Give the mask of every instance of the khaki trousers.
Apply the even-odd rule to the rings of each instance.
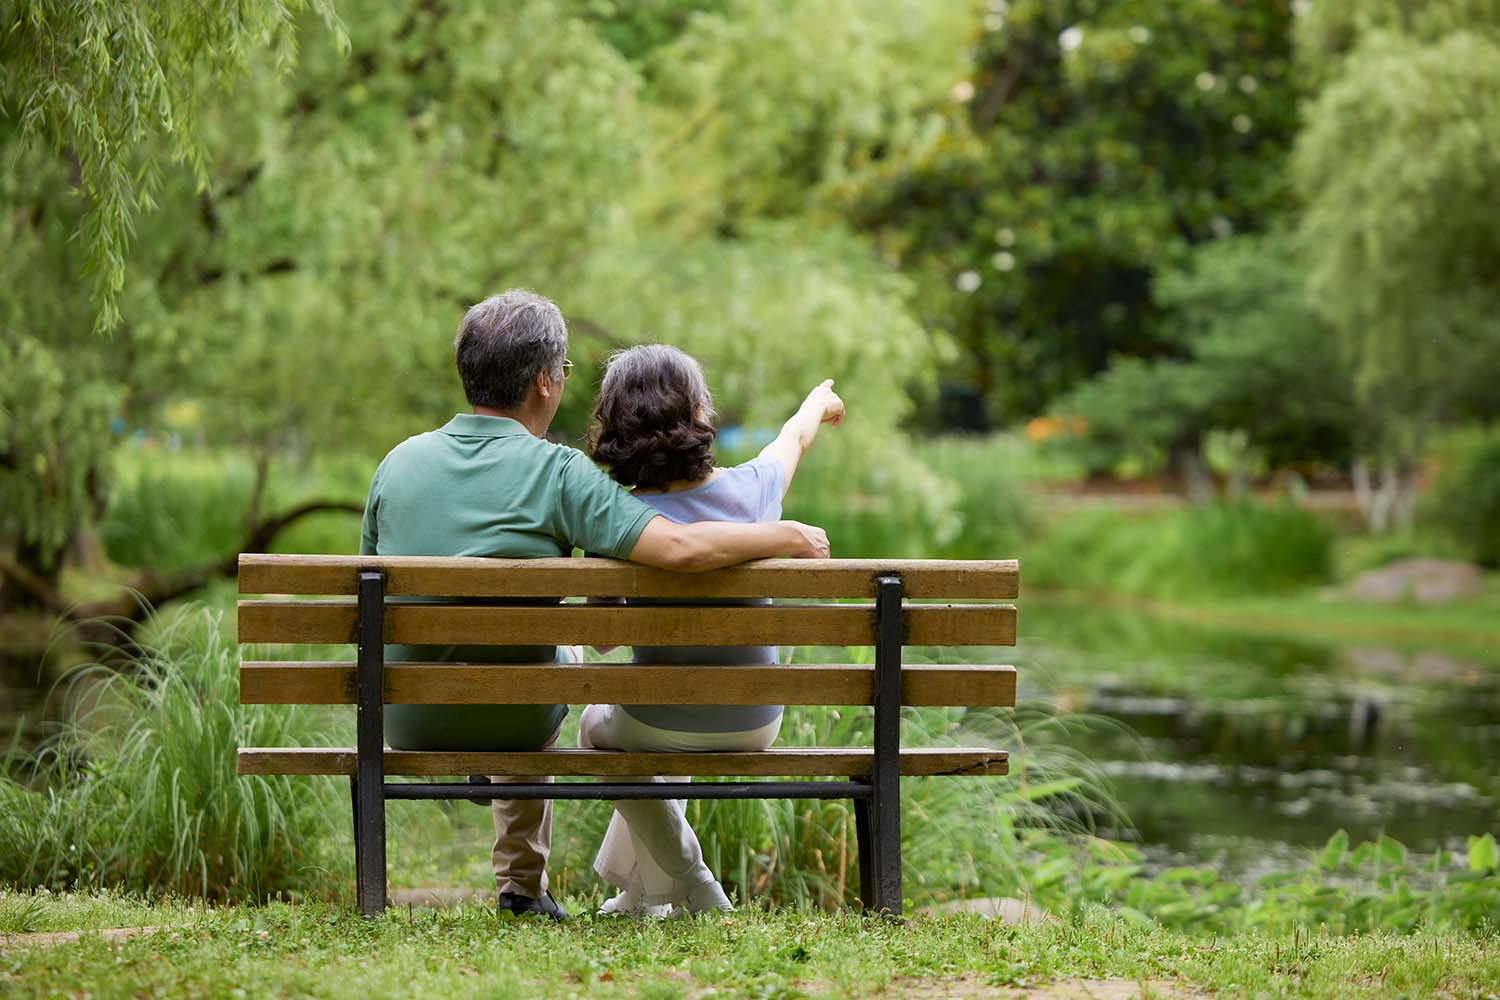
[[[491,804],[492,816],[496,837],[492,850],[492,863],[498,891],[514,893],[537,899],[547,891],[546,865],[549,857],[552,827],[552,801],[542,799],[510,800],[494,799]],[[529,776],[490,776],[495,783],[526,783],[553,782],[552,776],[533,775]],[[553,749],[558,739],[560,729],[539,749]]]

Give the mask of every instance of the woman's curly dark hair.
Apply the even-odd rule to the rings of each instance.
[[[701,365],[687,353],[666,345],[643,345],[615,353],[608,363],[594,408],[594,421],[589,438],[591,456],[620,484],[647,489],[664,489],[674,481],[696,481],[710,475],[714,465],[711,446],[716,436],[711,398]]]

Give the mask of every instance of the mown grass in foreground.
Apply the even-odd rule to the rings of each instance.
[[[370,998],[391,996],[678,997],[756,998],[995,995],[1000,987],[1021,987],[1077,978],[1167,981],[1222,997],[1494,997],[1500,980],[1500,939],[1494,933],[1334,936],[1303,932],[1281,935],[1250,933],[1209,941],[1123,920],[1100,908],[1037,926],[1017,927],[970,916],[914,919],[903,925],[847,912],[828,914],[810,910],[745,911],[722,918],[659,922],[583,917],[563,926],[520,920],[499,921],[488,907],[445,911],[395,910],[372,922],[327,904],[199,907],[171,903],[135,910],[136,921],[172,928],[115,943],[88,934],[73,943],[33,946],[13,940],[0,951],[0,992],[8,996],[273,995]],[[69,907],[76,926],[87,926],[88,899],[50,897],[41,908]],[[18,899],[0,893],[0,923]],[[105,898],[100,907],[119,910],[120,898]]]

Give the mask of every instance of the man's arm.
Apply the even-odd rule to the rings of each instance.
[[[833,380],[829,378],[813,389],[793,416],[787,420],[776,439],[762,449],[761,457],[773,458],[780,462],[785,472],[782,491],[783,497],[789,488],[801,459],[811,445],[822,423],[838,426],[845,414],[844,404],[832,388]]]
[[[828,558],[830,551],[827,535],[822,529],[792,521],[756,523],[706,522],[679,524],[659,515],[647,523],[627,557],[631,561],[658,568],[690,572],[717,569],[753,559],[775,557]]]

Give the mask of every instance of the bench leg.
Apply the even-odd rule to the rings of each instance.
[[[870,801],[874,882],[872,895],[874,910],[899,917],[902,909],[902,895],[900,791],[900,750],[902,679],[902,653],[905,636],[902,583],[898,576],[881,576],[876,580],[876,663],[872,782],[874,795]]]
[[[882,797],[878,788],[872,804],[874,833],[873,842],[873,909],[899,918],[902,912],[902,871],[899,790],[899,783],[892,781],[893,791]]]
[[[385,805],[381,781],[354,781],[355,810],[355,841],[357,898],[360,911],[367,916],[379,916],[386,907],[387,887],[385,823]]]
[[[353,791],[354,799],[357,899],[360,910],[365,916],[377,916],[384,911],[386,904],[386,838],[384,781],[383,694],[384,647],[383,636],[385,581],[382,572],[362,571],[358,574],[357,749]]]
[[[360,838],[358,780],[356,776],[351,775],[350,780],[351,811],[352,829],[354,839],[356,884],[358,885],[360,880],[360,861],[361,857],[359,848]]]
[[[876,885],[874,847],[875,838],[870,801],[866,799],[854,799],[855,828],[857,839],[857,855],[859,871],[859,894],[862,907],[871,910],[876,909],[875,889]]]

